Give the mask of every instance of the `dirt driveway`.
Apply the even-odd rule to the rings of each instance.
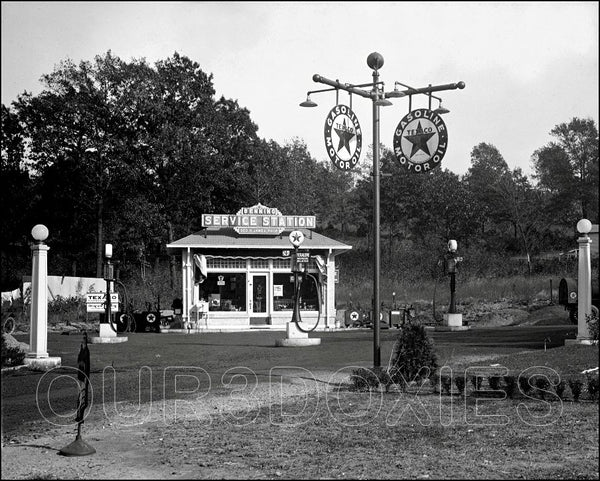
[[[140,409],[128,403],[119,403],[118,408],[121,422],[110,422],[102,415],[91,415],[83,425],[82,439],[96,450],[94,454],[77,457],[69,457],[59,454],[60,450],[75,440],[76,426],[52,426],[45,422],[37,422],[27,426],[27,430],[2,442],[2,479],[184,479],[204,477],[201,469],[191,475],[186,459],[188,454],[182,451],[167,453],[161,448],[163,437],[169,436],[171,444],[183,446],[189,440],[184,431],[178,431],[174,426],[194,422],[201,428],[245,410],[269,406],[274,402],[297,402],[301,405],[306,402],[307,396],[324,396],[335,387],[331,382],[335,373],[318,373],[326,382],[306,382],[301,379],[288,378],[274,386],[267,383],[259,383],[250,395],[240,396],[235,390],[214,392],[195,401],[167,400],[149,410],[146,405]],[[222,467],[211,467],[210,474],[211,479],[225,479],[253,477],[272,477],[267,473],[252,473],[237,470],[223,459]]]

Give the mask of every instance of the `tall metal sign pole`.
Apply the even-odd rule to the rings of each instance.
[[[392,105],[388,98],[411,96],[417,94],[426,94],[431,97],[432,92],[465,88],[464,82],[420,88],[410,88],[385,92],[384,83],[379,80],[379,69],[385,64],[381,54],[374,52],[367,57],[367,64],[373,71],[373,81],[365,84],[347,84],[325,78],[317,74],[313,75],[313,81],[327,85],[333,88],[308,92],[306,101],[299,104],[304,107],[316,107],[316,103],[310,100],[310,93],[343,90],[371,100],[373,109],[373,187],[374,193],[373,220],[374,242],[373,271],[373,291],[374,367],[381,366],[380,337],[380,205],[380,116],[379,107]],[[325,138],[327,153],[336,167],[342,170],[351,170],[356,166],[360,154],[361,138],[362,134],[358,121],[350,108],[339,104],[329,112],[325,125]],[[425,163],[417,164],[411,162],[416,146],[410,155],[402,154],[402,147],[398,146],[396,155],[401,163],[408,166],[419,165],[413,170],[416,172],[425,171],[438,165],[444,153],[436,148],[431,156],[431,166],[424,167]],[[407,138],[413,145],[423,147],[427,141],[424,135],[434,135],[421,133],[419,124]],[[415,120],[422,120],[423,124],[430,121],[426,112],[417,114]],[[332,131],[336,132],[339,138],[339,144],[332,142]],[[368,85],[372,90],[364,90]]]

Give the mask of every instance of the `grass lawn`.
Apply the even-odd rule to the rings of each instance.
[[[498,400],[392,393],[353,393],[348,391],[300,402],[290,402],[240,414],[234,418],[215,417],[208,423],[186,421],[166,428],[155,427],[146,440],[161,439],[159,459],[183,477],[210,479],[220,478],[361,479],[598,479],[598,403],[586,403]]]
[[[201,336],[132,334],[126,344],[92,345],[92,381],[95,403],[85,424],[86,437],[99,451],[82,464],[48,453],[47,445],[57,449],[65,445],[64,436],[56,447],[51,439],[71,431],[67,424],[39,423],[41,415],[36,408],[36,390],[43,385],[52,386],[52,410],[73,413],[77,393],[68,378],[75,364],[80,337],[51,335],[48,348],[63,358],[63,367],[51,374],[17,371],[2,374],[2,412],[3,444],[16,439],[11,456],[14,472],[19,480],[33,478],[50,463],[56,478],[107,479],[143,478],[232,479],[598,479],[598,399],[585,390],[577,403],[567,387],[562,398],[549,389],[542,399],[540,390],[503,399],[491,396],[487,382],[477,392],[468,381],[466,395],[460,395],[454,385],[448,395],[427,382],[402,390],[357,392],[351,388],[352,366],[372,367],[372,331],[320,334],[322,346],[293,350],[272,347],[282,333],[206,334]],[[504,371],[512,375],[555,374],[563,380],[586,377],[580,371],[598,366],[598,346],[560,346],[561,327],[552,328],[553,347],[546,350],[538,344],[550,331],[533,327],[527,340],[509,335],[514,330],[474,330],[462,333],[431,332],[441,372],[451,371],[455,375]],[[102,401],[114,399],[135,405],[152,399],[158,417],[122,429],[105,417]],[[286,397],[269,396],[268,374],[276,366],[289,368],[276,382],[288,390]],[[382,331],[382,365],[386,365],[398,331]],[[117,383],[103,386],[103,371],[115,374]],[[166,411],[179,401],[180,416]],[[47,441],[21,445],[40,436]],[[304,381],[319,388],[303,391]],[[185,406],[194,406],[198,411],[184,413]],[[111,429],[107,445],[101,437]],[[49,404],[43,414],[51,415]],[[188,372],[185,366],[197,366]]]

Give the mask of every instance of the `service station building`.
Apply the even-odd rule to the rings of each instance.
[[[335,286],[337,279],[335,256],[351,249],[350,246],[311,231],[316,225],[315,216],[284,216],[276,209],[259,204],[241,209],[235,214],[203,214],[202,219],[202,230],[166,245],[169,253],[181,255],[182,277],[183,323],[193,329],[218,331],[254,329],[258,328],[284,330],[287,322],[292,320],[294,284],[292,269],[292,257],[295,251],[290,239],[290,233],[300,231],[305,237],[298,251],[305,253],[304,266],[307,275],[301,285],[300,315],[313,325],[319,317],[318,330],[334,328],[336,319]]]

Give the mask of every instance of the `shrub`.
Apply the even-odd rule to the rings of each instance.
[[[514,376],[509,375],[505,376],[504,375],[505,391],[508,397],[512,399],[513,398],[517,383]]]
[[[58,295],[48,302],[48,320],[49,324],[54,324],[58,322],[66,322],[67,324],[78,321],[86,312],[86,301],[84,297],[68,297],[66,298]]]
[[[568,383],[569,383],[569,387],[571,391],[574,402],[578,402],[583,386],[583,382],[579,379],[570,379]]]
[[[437,360],[432,342],[428,337],[425,329],[423,325],[413,323],[409,323],[402,329],[394,346],[393,356],[390,370],[393,382],[399,384],[403,389],[407,383],[420,378],[429,378],[437,367]]]
[[[386,392],[389,392],[391,385],[393,385],[392,375],[390,371],[382,367],[373,367],[372,372],[378,377],[379,385],[385,387]]]
[[[532,386],[529,383],[529,378],[527,377],[519,376],[518,381],[519,388],[522,393],[526,394],[530,391]]]
[[[440,384],[440,375],[437,373],[435,373],[430,376],[429,381],[432,387],[432,392],[435,394],[439,394],[439,390],[438,388]]]
[[[493,390],[499,390],[501,378],[498,376],[490,376],[488,380],[490,388]]]
[[[451,376],[447,375],[443,375],[440,379],[443,393],[449,395],[451,394],[451,390],[452,380]]]
[[[548,390],[550,386],[550,382],[546,376],[537,376],[534,381],[534,383],[539,393],[540,398],[543,399],[545,398],[545,394]]]
[[[560,380],[557,384],[553,384],[554,389],[556,393],[560,399],[563,399],[564,393],[565,387],[566,389],[566,384],[564,380]]]
[[[589,375],[588,373],[587,378],[587,390],[590,397],[590,399],[594,400],[597,399],[599,387],[599,379],[598,375]]]
[[[1,337],[1,368],[22,365],[26,355],[26,353],[16,346],[9,346],[7,342],[4,333]]]
[[[360,368],[353,370],[350,380],[352,385],[355,390],[360,391],[370,391],[379,387],[380,383],[379,378],[374,370],[367,368]]]
[[[599,328],[598,315],[594,313],[586,316],[586,322],[591,339],[597,343],[599,339]]]
[[[454,378],[454,382],[459,394],[464,395],[465,393],[465,389],[466,385],[464,376],[457,376]]]
[[[480,390],[482,385],[483,379],[481,376],[475,375],[473,376],[471,376],[470,380],[473,387],[476,391],[479,391]]]

